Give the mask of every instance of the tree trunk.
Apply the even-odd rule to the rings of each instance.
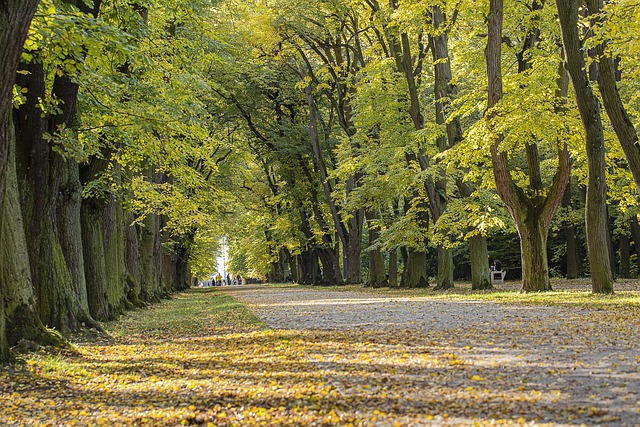
[[[359,284],[361,281],[361,261],[362,239],[364,215],[364,209],[360,209],[353,213],[348,223],[346,254],[346,260],[347,264],[345,268],[346,272],[345,278],[347,283],[352,284]]]
[[[82,230],[81,221],[82,187],[80,183],[78,163],[71,160],[64,161],[59,157],[58,162],[60,174],[60,188],[56,209],[57,213],[56,222],[62,250],[76,295],[76,307],[78,320],[89,326],[100,328],[91,316],[88,304],[87,289],[83,251]]]
[[[10,143],[5,171],[2,212],[0,214],[0,235],[2,244],[0,246],[0,290],[3,295],[2,301],[5,321],[5,333],[0,340],[4,346],[11,346],[21,339],[26,339],[45,344],[60,344],[64,341],[56,334],[45,328],[37,312],[36,299],[32,285],[30,265],[17,181],[15,161],[15,138],[12,124],[9,124],[7,136]]]
[[[302,250],[300,256],[300,260],[299,265],[301,277],[300,283],[303,285],[314,285],[320,283],[320,278],[318,260],[317,256],[310,250]]]
[[[619,250],[620,256],[619,277],[624,278],[630,278],[630,243],[629,238],[625,231],[621,234],[620,239]]]
[[[638,221],[637,215],[633,215],[631,219],[631,233],[633,241],[634,249],[636,256],[636,274],[640,276],[640,225]]]
[[[336,281],[336,274],[335,257],[331,248],[322,247],[320,248],[316,248],[317,253],[321,263],[322,263],[323,279],[323,283],[327,285],[336,285],[341,284]]]
[[[379,249],[369,249],[369,261],[368,276],[366,285],[374,288],[386,286],[388,285],[383,254]],[[369,236],[369,245],[373,246],[379,237],[379,230],[372,222],[377,218],[376,211],[372,209],[368,209],[365,213],[367,221]]]
[[[564,229],[564,232],[566,244],[566,263],[567,273],[566,275],[567,279],[573,279],[577,278],[579,274],[578,261],[578,255],[577,253],[578,249],[575,236],[576,232],[575,226],[570,222]],[[565,191],[563,199],[563,207],[568,208],[572,208],[571,197],[571,180],[570,180]]]
[[[453,278],[453,272],[454,268],[453,263],[453,254],[452,250],[443,246],[438,246],[437,250],[438,256],[437,284],[435,290],[442,290],[449,289],[454,287]]]
[[[102,207],[100,201],[91,198],[82,201],[81,216],[82,238],[83,243],[84,263],[89,309],[93,318],[100,320],[107,320],[113,317],[109,309],[107,286],[107,279],[103,237],[102,228],[101,213]]]
[[[160,255],[160,230],[159,217],[156,215],[148,215],[143,221],[143,226],[141,227],[140,246],[142,280],[141,283],[141,299],[146,302],[156,302],[160,300],[161,296],[159,278],[161,274],[160,268],[161,264]]]
[[[584,130],[588,165],[588,182],[586,208],[587,245],[591,272],[592,287],[593,293],[613,293],[613,275],[611,270],[609,249],[607,240],[608,234],[608,227],[606,207],[605,156],[604,137],[598,101],[593,92],[587,75],[585,71],[586,64],[583,55],[583,49],[577,24],[579,0],[556,0],[557,9],[560,22],[566,61],[566,67],[570,74]]]
[[[407,254],[407,259],[404,268],[401,281],[401,287],[408,288],[425,288],[429,286],[427,274],[427,256],[426,252],[421,252],[410,249]]]
[[[6,321],[5,316],[4,297],[4,293],[2,288],[0,288],[0,301],[3,301],[0,304],[0,365],[11,361],[11,354],[9,348],[8,342],[6,338],[6,327],[5,325]],[[2,269],[0,265],[0,277],[1,279],[3,274]]]
[[[110,193],[107,204],[102,211],[102,223],[103,241],[105,245],[105,261],[107,268],[107,291],[109,298],[109,303],[111,312],[118,315],[124,313],[125,309],[129,304],[126,298],[126,278],[124,222],[124,216],[122,204],[118,196]],[[119,167],[116,165],[113,170],[117,180],[119,173]],[[158,241],[158,257],[161,254],[159,245],[162,242]]]
[[[172,292],[187,290],[191,285],[191,274],[189,268],[189,254],[187,249],[181,244],[177,249],[176,259],[175,266],[175,278],[173,287]]]
[[[299,277],[298,258],[297,256],[291,256],[290,259],[290,263],[291,277],[292,283],[300,283]]]
[[[133,213],[126,213],[126,218],[124,227],[125,233],[125,259],[127,275],[127,299],[135,306],[142,306],[145,304],[140,300],[141,286],[141,274],[139,244],[137,226],[133,224],[134,218]]]
[[[469,245],[472,281],[472,290],[484,290],[493,288],[490,278],[490,273],[488,260],[489,260],[487,245],[487,239],[485,236],[477,235],[469,238]]]
[[[177,243],[172,241],[167,231],[161,231],[162,248],[161,294],[164,296],[170,295],[174,290],[177,279],[176,272],[177,274]],[[164,218],[162,218],[162,223],[165,223]]]
[[[13,258],[19,255],[15,252],[5,252],[9,246],[6,235],[17,231],[5,231],[5,216],[11,216],[20,215],[16,225],[22,230],[22,217],[19,204],[14,205],[12,209],[8,209],[5,201],[9,170],[10,156],[14,157],[15,147],[15,137],[11,115],[12,103],[12,92],[17,70],[24,44],[32,18],[38,5],[38,0],[6,0],[0,7],[0,66],[0,240],[2,247],[0,255],[0,318],[0,363],[8,360],[10,356],[8,348],[11,343],[7,336],[13,333],[10,322],[5,321],[12,316],[7,306],[11,295],[10,289],[17,286],[30,287],[30,280],[20,280],[20,269],[10,272],[8,265],[17,265],[21,262],[28,263],[28,257],[25,250],[22,261]],[[33,329],[40,334],[45,334],[44,328],[35,324],[37,315],[33,315],[34,319],[29,320],[33,325]],[[15,183],[15,165],[12,160],[13,178]],[[24,240],[24,235],[21,239],[15,236],[12,241]],[[32,312],[35,307],[31,306],[26,312]]]
[[[388,283],[390,287],[395,288],[393,287],[398,287],[398,263],[397,250],[393,250],[389,252],[389,268],[388,266],[389,276]]]
[[[53,132],[48,123],[57,119],[49,116],[43,117],[39,107],[40,99],[44,97],[45,79],[42,64],[34,63],[26,67],[31,74],[19,76],[19,84],[28,89],[26,102],[16,113],[16,139],[22,148],[16,168],[21,185],[24,220],[26,224],[26,230],[32,281],[36,293],[39,315],[44,323],[63,332],[68,332],[79,328],[86,313],[80,313],[79,306],[76,302],[76,293],[59,238],[59,229],[56,222],[63,161],[59,155],[51,150],[48,141],[42,138],[45,131]],[[66,99],[68,94],[60,89],[60,99]],[[54,82],[54,90],[60,88]]]
[[[39,2],[38,0],[5,0],[0,7],[0,58],[3,58],[0,62],[0,208],[3,202],[5,178],[11,141],[9,130],[11,118],[12,102],[12,91],[24,44],[30,24]]]
[[[532,219],[530,224],[524,227],[518,228],[521,243],[523,283],[522,290],[526,292],[541,291],[551,291],[551,286],[549,278],[547,251],[547,231],[544,225],[538,219]]]
[[[297,270],[296,282],[299,284],[308,284],[306,283],[305,282],[306,278],[305,273],[305,266],[303,265],[304,261],[303,256],[299,254],[295,256],[296,260]]]
[[[610,258],[610,266],[613,278],[615,278],[617,274],[617,269],[616,250],[614,249],[613,234],[613,225],[610,220],[608,206],[606,207],[607,219],[607,236],[608,250]]]

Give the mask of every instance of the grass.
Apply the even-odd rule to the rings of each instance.
[[[110,334],[118,336],[129,333],[134,330],[139,334],[160,334],[164,332],[188,331],[190,333],[196,333],[214,328],[247,328],[259,326],[263,323],[248,310],[248,309],[228,296],[217,292],[212,288],[199,288],[175,295],[170,299],[149,307],[132,311],[119,321],[107,323],[105,327]]]
[[[435,290],[431,287],[422,289],[378,288],[366,287],[362,285],[330,286],[316,287],[313,289],[322,289],[343,292],[355,291],[388,296],[407,297],[425,297],[444,300],[479,301],[508,304],[523,304],[556,306],[560,305],[599,309],[606,308],[636,308],[640,306],[640,282],[627,280],[620,282],[615,293],[607,295],[599,294],[593,294],[590,290],[590,282],[584,279],[572,280],[561,280],[557,279],[552,281],[553,292],[524,293],[520,291],[521,282],[507,282],[491,290],[472,290],[469,282],[456,283],[454,288],[446,290]],[[297,285],[287,285],[287,287],[297,287]]]

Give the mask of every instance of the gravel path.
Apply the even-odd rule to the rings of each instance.
[[[242,302],[272,329],[304,331],[315,330],[360,331],[370,339],[378,332],[397,337],[397,343],[427,347],[429,352],[460,355],[465,364],[481,373],[484,387],[504,387],[505,383],[548,395],[545,410],[550,411],[547,417],[542,413],[538,419],[551,425],[581,425],[640,426],[640,315],[633,309],[615,311],[578,308],[512,305],[482,302],[433,300],[426,297],[397,297],[369,292],[341,291],[295,287],[246,286],[225,288],[224,292]],[[463,381],[448,380],[447,387],[463,386]],[[559,414],[571,414],[571,419],[561,419]]]

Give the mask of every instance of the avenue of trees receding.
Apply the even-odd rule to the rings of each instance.
[[[636,0],[456,0],[5,0],[0,7],[0,361],[10,359],[9,348],[23,339],[52,345],[65,342],[60,334],[89,327],[189,287],[214,273],[223,240],[228,247],[228,272],[267,281],[330,285],[365,283],[370,286],[452,288],[455,280],[470,281],[476,290],[491,289],[489,263],[499,258],[510,279],[522,279],[523,292],[551,290],[550,277],[590,277],[594,293],[613,293],[615,278],[636,277],[640,272],[640,235],[638,193],[640,186],[640,147],[636,128],[640,115],[640,3]]]

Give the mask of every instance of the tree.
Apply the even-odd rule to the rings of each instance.
[[[613,293],[613,276],[610,263],[608,219],[606,207],[605,156],[605,143],[598,99],[593,92],[586,69],[583,47],[580,37],[578,23],[578,0],[556,1],[556,3],[561,29],[567,69],[570,75],[585,134],[585,141],[589,168],[586,205],[586,220],[588,252],[593,293]]]
[[[7,236],[9,225],[7,219],[19,214],[19,206],[9,206],[7,190],[11,193],[18,190],[14,188],[15,165],[12,159],[15,154],[15,138],[11,116],[14,84],[24,42],[27,36],[28,30],[38,4],[38,0],[16,1],[10,0],[0,4],[0,55],[3,59],[0,65],[0,238],[3,243],[3,251],[0,260],[0,314],[3,318],[0,322],[0,361],[6,361],[9,357],[8,346],[15,343],[12,329],[18,324],[32,330],[28,337],[33,338],[46,334],[35,313],[35,303],[30,292],[30,281],[26,278],[24,269],[10,271],[10,266],[16,266],[17,256],[26,254],[12,251],[13,247],[6,243],[13,241],[17,245],[25,244],[22,236],[16,235],[15,240]],[[23,294],[25,299],[17,301],[13,298],[17,294]],[[16,232],[20,231],[21,224],[18,220]],[[7,301],[15,303],[7,307]],[[16,273],[20,275],[11,277]]]
[[[567,143],[558,136],[558,167],[548,192],[544,194],[537,143],[535,141],[525,143],[526,158],[529,174],[530,197],[514,182],[509,165],[507,153],[502,146],[504,136],[500,131],[496,131],[497,125],[496,121],[501,113],[500,102],[503,98],[501,63],[502,59],[503,21],[503,4],[501,0],[491,0],[490,5],[486,55],[488,90],[487,118],[491,141],[491,156],[497,191],[503,201],[514,221],[520,237],[523,273],[523,290],[528,292],[550,290],[546,244],[548,231],[552,218],[562,199],[570,174],[571,163]],[[523,58],[536,42],[540,30],[535,25],[528,30],[521,53]],[[527,60],[520,60],[518,72],[523,73],[531,67]],[[533,1],[533,8],[542,9],[543,3]],[[562,88],[555,94],[558,98],[562,97]],[[560,70],[559,75],[560,82],[564,73]],[[560,83],[559,88],[564,86]]]

